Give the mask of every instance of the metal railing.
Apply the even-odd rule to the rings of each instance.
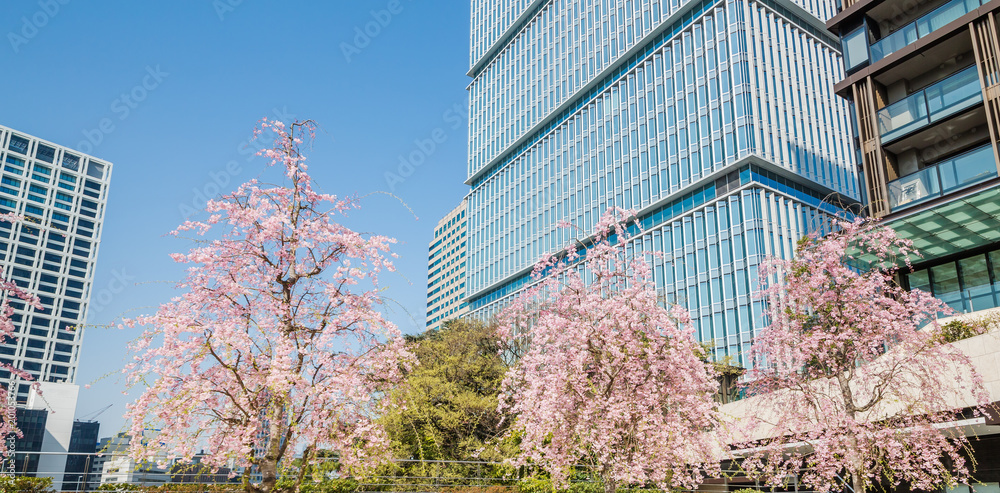
[[[876,62],[927,35],[943,27],[951,22],[981,6],[981,2],[977,0],[952,0],[924,15],[874,43],[870,45],[871,59],[872,63]]]
[[[920,203],[975,184],[997,176],[997,168],[991,144],[986,145],[905,176],[888,183],[889,197],[889,206],[893,211],[916,205]]]
[[[892,141],[931,123],[941,120],[983,101],[983,96],[976,67],[972,66],[958,72],[878,111],[877,115],[879,130],[883,144]]]

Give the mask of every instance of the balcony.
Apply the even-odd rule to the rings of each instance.
[[[894,212],[975,184],[997,176],[997,168],[991,145],[986,145],[893,181],[888,184],[889,194],[889,206]]]
[[[871,56],[871,64],[878,61],[923,37],[943,27],[951,22],[981,6],[981,0],[952,0],[915,20],[877,42],[873,43],[870,48]]]
[[[941,120],[982,102],[983,97],[976,67],[972,66],[956,73],[878,111],[877,115],[879,130],[883,144],[890,142],[930,124]]]

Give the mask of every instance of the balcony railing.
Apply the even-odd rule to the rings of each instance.
[[[982,93],[976,68],[972,66],[934,84],[878,111],[878,124],[883,143],[889,142],[920,128],[982,102]]]
[[[890,208],[894,211],[915,205],[928,200],[997,176],[997,167],[991,145],[986,145],[888,183]]]
[[[875,43],[870,46],[872,64],[876,62],[938,29],[981,6],[980,0],[952,0],[912,22]]]

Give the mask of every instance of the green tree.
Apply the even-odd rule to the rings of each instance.
[[[407,346],[420,362],[405,374],[403,382],[387,396],[392,402],[389,413],[383,417],[383,424],[390,435],[397,458],[412,462],[399,462],[396,474],[426,477],[479,477],[472,474],[489,474],[479,466],[442,465],[434,461],[493,461],[505,458],[504,447],[487,446],[506,429],[506,423],[498,409],[498,394],[507,366],[500,355],[500,343],[495,334],[495,328],[478,321],[459,319],[446,322],[441,329],[407,337]]]

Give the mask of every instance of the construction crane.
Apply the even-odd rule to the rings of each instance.
[[[86,421],[90,422],[95,421],[97,417],[109,409],[114,405],[110,404],[96,411],[83,416],[78,419],[80,421]]]

